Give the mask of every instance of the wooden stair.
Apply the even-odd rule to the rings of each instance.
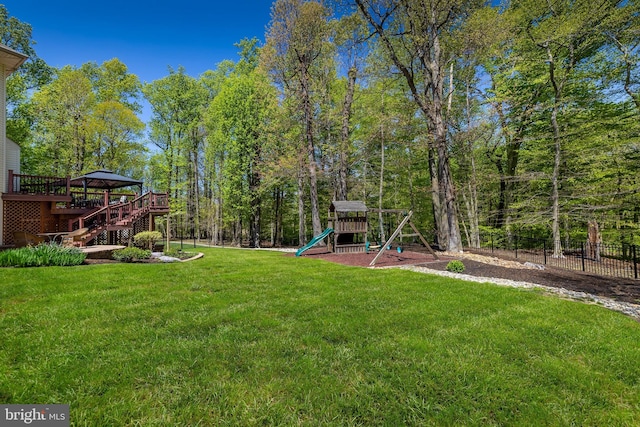
[[[133,230],[137,222],[152,214],[158,215],[165,214],[169,212],[168,200],[164,194],[147,193],[129,202],[118,203],[104,207],[70,221],[70,230],[87,227],[89,231],[84,240],[84,244],[91,242],[101,235],[104,231]]]

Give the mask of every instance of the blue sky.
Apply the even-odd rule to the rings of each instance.
[[[99,63],[117,57],[143,82],[150,82],[168,75],[168,65],[176,69],[181,65],[185,67],[187,74],[196,77],[225,59],[237,60],[237,48],[233,45],[243,38],[257,37],[262,42],[270,18],[271,0],[185,0],[174,2],[162,0],[95,0],[91,1],[83,0],[5,0],[0,2],[5,5],[10,15],[32,25],[36,53],[51,66],[58,67],[69,65],[78,67],[90,61]]]

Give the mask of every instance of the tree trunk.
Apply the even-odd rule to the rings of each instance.
[[[313,130],[313,116],[310,95],[308,69],[303,67],[302,77],[301,80],[303,105],[305,125],[305,138],[307,154],[307,165],[309,177],[310,199],[312,221],[313,235],[319,235],[322,231],[322,227],[320,219],[317,184],[317,171],[315,155],[315,148]]]
[[[552,232],[554,243],[554,248],[553,257],[558,258],[563,257],[562,250],[561,237],[559,221],[559,187],[558,183],[559,179],[561,158],[561,147],[558,123],[557,120],[557,105],[554,103],[551,119],[554,135],[554,165],[552,175]]]
[[[275,212],[275,238],[272,244],[280,248],[282,246],[283,242],[283,192],[278,186],[275,190],[275,202],[274,200],[275,208],[274,206]]]
[[[277,186],[272,193],[272,207],[273,211],[271,219],[270,242],[271,247],[281,246],[277,244],[278,240],[279,214],[280,216],[280,191]]]
[[[384,225],[384,218],[382,210],[383,208],[384,175],[385,167],[385,155],[384,132],[384,125],[381,125],[381,162],[379,182],[378,195],[378,207],[379,211],[378,215],[379,223],[380,240],[380,244],[384,244],[386,241],[386,237]]]
[[[563,82],[559,83],[556,79],[554,57],[547,41],[546,48],[548,57],[549,71],[549,78],[554,90],[554,95],[550,121],[553,133],[554,151],[554,163],[552,175],[552,192],[551,196],[552,206],[552,233],[554,244],[553,258],[563,258],[560,225],[559,194],[559,180],[561,160],[561,141],[560,128],[558,122],[558,113],[560,100],[562,96]]]
[[[433,210],[434,223],[436,230],[436,237],[438,248],[442,249],[446,248],[446,244],[448,232],[448,228],[446,218],[446,214],[443,208],[442,197],[441,197],[437,163],[435,157],[435,150],[430,146],[428,150],[428,164],[431,183],[431,191]]]
[[[251,248],[260,248],[261,222],[261,199],[258,192],[258,188],[260,180],[259,174],[255,172],[255,168],[251,175],[250,182],[251,201],[250,204],[251,213],[250,224],[250,239],[249,244]]]
[[[298,173],[297,185],[298,189],[298,221],[299,219],[298,228],[298,236],[299,246],[303,246],[307,243],[306,236],[305,214],[304,197],[304,187],[303,170],[301,169]]]
[[[467,211],[467,215],[469,222],[469,230],[467,233],[467,239],[469,247],[480,248],[479,225],[477,203],[477,193],[474,187],[474,183],[470,182],[468,185],[469,197],[467,197],[463,191],[462,195]]]
[[[194,186],[193,188],[194,200],[193,213],[195,234],[199,239],[200,235],[200,214],[201,216],[200,201],[201,199],[199,183],[201,180],[199,171],[200,165],[199,166],[200,161],[198,153],[198,149],[199,145],[197,140],[198,136],[197,132],[195,132],[194,138],[196,138],[194,151],[193,155],[194,159],[193,164]]]
[[[441,127],[442,134],[438,136],[442,139],[438,143],[438,175],[440,182],[440,191],[444,194],[445,204],[445,208],[448,230],[447,250],[451,252],[462,252],[462,245],[455,203],[455,195],[448,157],[444,125],[442,122]]]
[[[592,259],[597,262],[601,262],[601,250],[602,238],[599,229],[598,222],[594,220],[588,222],[588,256]]]
[[[336,200],[347,200],[348,190],[348,152],[350,132],[349,126],[350,122],[357,72],[356,67],[351,67],[348,72],[347,88],[342,109],[342,113],[341,142],[339,156],[338,181],[337,183]]]
[[[509,210],[511,203],[515,200],[513,196],[516,188],[514,180],[517,170],[519,158],[519,151],[522,144],[522,134],[526,128],[530,121],[531,112],[534,110],[531,105],[538,95],[536,90],[531,96],[529,103],[527,103],[525,108],[519,108],[522,112],[518,117],[511,120],[519,122],[515,130],[511,130],[507,117],[505,114],[502,102],[497,102],[493,103],[494,108],[498,116],[501,130],[504,138],[506,158],[502,155],[493,159],[500,177],[499,190],[500,188],[496,219],[494,223],[497,228],[506,227],[510,216]],[[495,82],[492,75],[492,89],[495,89]]]
[[[444,208],[446,215],[448,229],[446,245],[447,250],[453,252],[462,252],[462,245],[456,209],[454,186],[450,169],[447,142],[447,130],[443,115],[443,90],[444,78],[440,62],[441,57],[439,36],[433,33],[433,58],[427,64],[430,73],[431,89],[431,99],[430,108],[425,109],[431,121],[438,158],[438,167],[439,189],[444,198]]]
[[[261,212],[260,201],[256,199],[255,203],[252,203],[252,211],[250,237],[250,248],[260,248],[261,222]]]

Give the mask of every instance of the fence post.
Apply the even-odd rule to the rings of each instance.
[[[582,271],[585,271],[585,251],[584,242],[581,242],[581,255],[582,267]]]
[[[493,233],[490,233],[490,240],[491,252],[493,255],[494,250],[493,241]]]
[[[518,237],[519,236],[515,235],[515,257],[517,260],[518,256]]]
[[[9,169],[8,172],[8,193],[12,193],[14,192],[14,173],[12,169]],[[17,187],[15,190],[17,191],[18,189]]]
[[[548,264],[547,263],[546,246],[546,239],[544,239],[543,242],[543,253],[544,265]]]
[[[638,262],[637,258],[636,245],[632,245],[632,250],[634,266],[634,275],[635,279],[638,279]]]

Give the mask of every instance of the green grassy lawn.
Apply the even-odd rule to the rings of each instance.
[[[536,292],[459,281],[405,271],[352,268],[315,260],[287,257],[275,252],[204,249],[205,258],[185,264],[120,264],[0,270],[0,403],[70,403],[72,425],[105,426],[136,425],[518,425],[640,425],[640,324],[624,315],[591,305],[545,296]]]

